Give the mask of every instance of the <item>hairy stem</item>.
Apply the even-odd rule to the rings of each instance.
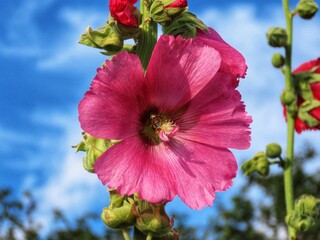
[[[286,162],[284,170],[284,181],[285,195],[286,209],[288,215],[293,211],[294,207],[293,181],[293,175],[292,171],[294,155],[294,116],[287,111],[287,145]],[[292,14],[290,10],[289,4],[289,0],[283,0],[283,6],[286,23],[288,38],[287,44],[285,48],[286,61],[285,64],[285,86],[287,90],[292,90],[293,86],[291,75],[292,69],[291,70],[292,54]],[[289,240],[296,239],[296,230],[288,225],[288,236]]]
[[[150,16],[149,10],[150,6],[152,3],[152,1],[145,1],[141,0],[140,3],[140,9],[142,16],[141,24],[140,29],[140,33],[138,39],[138,43],[136,53],[139,57],[143,66],[144,70],[146,70],[150,60],[152,53],[152,52],[157,41],[157,23],[152,20]]]

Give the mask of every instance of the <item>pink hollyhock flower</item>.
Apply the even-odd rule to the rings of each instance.
[[[138,21],[137,17],[134,13],[137,8],[133,5],[139,0],[110,0],[109,5],[111,16],[118,22],[124,25],[134,27],[138,27]]]
[[[314,72],[319,74],[320,72],[320,58],[304,63],[292,72],[296,74],[309,71],[313,68],[318,66],[319,68]],[[297,116],[295,120],[295,128],[296,132],[300,134],[302,131],[307,130],[315,130],[320,129],[320,123],[318,126],[314,127],[310,127]],[[314,99],[320,101],[320,82],[316,82],[314,83],[310,83],[310,87],[313,94]],[[320,121],[320,107],[316,107],[308,113],[313,117]],[[305,100],[300,96],[298,96],[298,107],[302,104],[303,104]],[[284,107],[284,112],[286,115],[286,111]]]
[[[249,124],[253,121],[246,113],[240,94],[235,88],[235,76],[242,75],[243,62],[239,62],[239,67],[232,65],[233,72],[227,71],[227,61],[224,57],[234,57],[227,54],[226,46],[221,44],[222,49],[207,46],[199,39],[184,40],[180,37],[162,36],[156,44],[145,75],[138,56],[124,52],[118,54],[102,68],[98,72],[92,83],[91,87],[79,105],[79,118],[82,129],[97,138],[114,139],[123,140],[107,150],[95,163],[94,169],[103,184],[115,189],[121,194],[131,195],[138,192],[140,198],[155,203],[171,201],[177,194],[189,207],[199,209],[205,206],[211,206],[217,191],[224,191],[230,187],[237,171],[237,164],[234,156],[227,148],[245,149],[250,146],[250,135]]]
[[[184,8],[188,6],[187,0],[176,0],[176,1],[165,7],[165,9],[168,8]]]

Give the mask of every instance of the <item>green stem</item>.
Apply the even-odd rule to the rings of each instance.
[[[152,1],[147,1],[141,0],[140,3],[140,11],[142,15],[142,19],[141,21],[142,23],[140,27],[140,33],[138,39],[138,43],[136,51],[136,53],[140,58],[144,70],[146,70],[150,60],[152,53],[152,52],[157,41],[157,23],[152,20],[150,16],[149,8],[152,3]]]
[[[142,16],[141,19],[140,33],[138,38],[138,42],[137,46],[136,53],[139,57],[144,70],[146,70],[148,65],[155,45],[157,41],[158,34],[157,29],[157,23],[152,20],[150,16],[150,7],[153,1],[154,0],[140,0],[140,11]],[[134,230],[134,240],[145,240],[146,238],[145,234],[141,232],[135,227]],[[150,239],[148,235],[147,239]]]
[[[146,240],[152,240],[153,237],[152,234],[149,233],[147,236]]]
[[[284,171],[284,181],[285,195],[286,209],[288,215],[293,211],[294,207],[293,181],[293,175],[292,170],[294,155],[294,116],[287,111],[287,148],[286,161]],[[291,90],[293,89],[293,85],[291,76],[292,48],[292,14],[290,10],[289,4],[289,0],[283,0],[283,7],[286,20],[286,23],[288,39],[287,44],[285,49],[286,55],[285,81],[286,89]],[[288,225],[288,236],[289,240],[296,239],[296,230]]]
[[[122,228],[122,233],[125,240],[131,240],[129,233],[127,228]]]

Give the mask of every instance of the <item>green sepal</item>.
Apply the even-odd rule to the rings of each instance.
[[[306,71],[308,72],[303,72],[295,74],[293,74],[294,83],[296,86],[297,92],[299,96],[305,100],[312,100],[313,98],[313,94],[310,85],[310,81],[312,77],[310,77],[314,74],[310,71]]]
[[[122,49],[123,45],[123,40],[119,38],[109,25],[107,24],[95,30],[92,30],[91,27],[87,27],[86,31],[83,35],[82,33],[79,43],[88,46],[101,49],[108,51],[117,53],[118,52]]]
[[[191,38],[195,38],[196,37],[197,29],[208,31],[208,27],[199,19],[193,14],[189,12],[184,12],[183,15],[177,18],[169,25],[162,28],[164,36],[165,35],[172,35],[176,36],[180,35],[185,39]]]
[[[318,73],[314,73],[310,76],[309,83],[315,83],[320,82],[320,74]]]
[[[126,51],[130,53],[132,53],[136,50],[134,50],[135,46],[129,44],[125,44],[120,52]],[[109,51],[107,52],[101,52],[101,54],[109,56],[112,56],[116,54],[117,53],[119,52],[113,52]]]
[[[134,38],[132,39],[136,39],[138,37],[139,33],[139,28],[137,28],[129,26],[124,25],[116,21],[110,16],[108,21],[107,22],[115,33],[119,38],[124,40]]]
[[[311,195],[302,195],[300,198],[295,201],[295,204],[294,209],[291,213],[287,215],[286,220],[286,221],[290,226],[299,231],[304,231],[304,232],[312,229],[319,225],[320,215],[320,199],[318,199]]]
[[[175,18],[179,16],[188,9],[187,7],[181,8],[176,7],[174,8],[165,8],[176,1],[174,0],[155,0],[152,4],[150,8],[150,14],[152,19],[156,22],[164,26],[171,24],[174,19]]]
[[[320,121],[309,114],[309,111],[314,110],[312,109],[320,107],[320,101],[316,100],[310,100],[312,101],[306,100],[308,101],[304,101],[300,106],[298,112],[298,117],[310,127],[317,127],[320,123]]]

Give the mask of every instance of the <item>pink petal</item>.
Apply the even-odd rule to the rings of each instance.
[[[238,91],[231,87],[233,84],[234,76],[230,74],[218,73],[208,86],[196,96],[187,107],[186,112],[178,114],[172,118],[180,128],[179,132],[176,134],[181,138],[199,142],[219,147],[242,149],[247,149],[250,145],[250,130],[249,126],[252,121],[251,117],[246,115],[245,106],[241,100],[241,96]]]
[[[106,61],[106,65],[103,69],[98,69],[98,73],[92,83],[90,90],[86,93],[84,98],[79,105],[79,119],[82,129],[97,138],[114,139],[120,139],[137,134],[140,126],[140,116],[145,106],[144,95],[142,88],[144,80],[144,76],[141,64],[139,58],[135,55],[124,52],[117,55],[110,61]]]
[[[230,72],[237,77],[244,77],[244,76],[246,72],[247,68],[244,57],[235,49],[225,42],[221,37],[214,29],[210,28],[209,27],[209,32],[199,30],[197,34],[197,38],[202,40],[204,43],[213,48],[219,52],[221,56],[221,67],[220,71],[226,72],[228,73]]]
[[[214,76],[220,67],[220,63],[221,61],[219,53],[215,50],[204,45],[193,39],[184,40],[180,36],[176,39],[172,36],[161,36],[153,52],[147,71],[146,76],[148,83],[148,88],[150,95],[150,100],[152,104],[159,107],[159,112],[166,113],[174,112],[196,95]]]
[[[136,136],[127,139],[112,147],[98,159],[95,165],[95,171],[102,182],[112,188],[116,188],[120,194],[132,194],[137,192],[141,198],[150,202],[162,202],[171,201],[176,194],[191,208],[201,209],[205,206],[210,206],[215,197],[214,191],[223,191],[232,185],[232,179],[236,176],[237,166],[234,156],[229,150],[222,148],[215,148],[211,146],[188,141],[183,141],[175,140],[154,146],[146,145],[140,137]]]

